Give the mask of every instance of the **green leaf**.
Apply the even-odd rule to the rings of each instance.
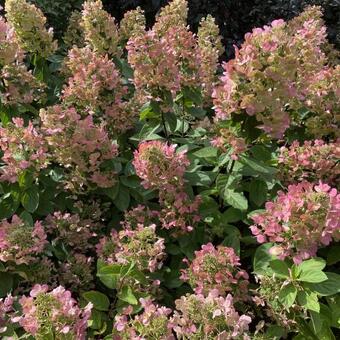
[[[316,292],[317,293],[322,296],[329,296],[340,293],[340,275],[335,273],[329,272],[325,272],[325,274],[327,278],[327,280],[318,283],[308,284],[309,289]]]
[[[266,165],[265,163],[258,160],[253,160],[248,158],[244,156],[240,156],[243,157],[238,162],[244,166],[241,170],[241,174],[244,176],[249,176],[257,178],[261,178],[267,182],[272,182],[275,177],[276,172],[276,168]]]
[[[206,114],[207,113],[206,110],[203,109],[198,107],[189,107],[188,109],[187,107],[187,112],[193,116],[197,118],[203,118]]]
[[[339,257],[340,251],[340,245],[338,244],[330,247],[328,252],[327,255],[327,263],[328,265],[332,265],[340,261],[340,255]]]
[[[161,111],[158,103],[153,101],[149,102],[148,102],[142,106],[140,113],[140,120],[151,119],[160,117]]]
[[[33,227],[34,222],[32,217],[31,214],[26,211],[23,211],[20,215],[21,220],[22,220],[32,227]]]
[[[118,295],[117,295],[119,299],[129,303],[129,304],[136,305],[138,304],[138,302],[130,286],[124,286],[118,293]]]
[[[88,326],[92,329],[98,330],[99,329],[102,327],[103,320],[103,313],[98,310],[94,309],[92,309],[91,314],[91,318],[88,323]]]
[[[18,208],[20,204],[16,197],[13,197],[13,195],[8,195],[10,196],[2,197],[0,200],[0,220],[11,217],[16,211]]]
[[[276,275],[277,276],[281,278],[287,278],[290,276],[289,273],[289,269],[287,265],[284,261],[278,260],[273,260],[270,262],[270,266],[273,270]]]
[[[58,168],[56,168],[52,169],[49,173],[49,174],[52,180],[58,183],[61,182],[64,176],[64,174],[63,170]]]
[[[222,243],[224,246],[233,248],[235,250],[236,254],[240,255],[240,242],[241,234],[238,228],[234,227],[236,226],[229,225],[226,229],[226,231],[225,231],[227,235],[224,239]]]
[[[209,187],[212,183],[214,180],[216,176],[216,173],[205,171],[199,171],[199,170],[194,172],[185,174],[185,178],[188,180],[191,185],[196,186],[204,186]]]
[[[234,208],[235,207],[229,207],[223,214],[223,221],[225,221],[227,223],[232,223],[237,222],[242,220],[246,217],[245,213],[239,210]]]
[[[22,188],[26,189],[29,188],[31,186],[34,180],[34,177],[32,172],[28,170],[27,170],[23,172],[18,176],[18,183],[21,189]]]
[[[183,95],[186,97],[184,98],[190,99],[193,103],[197,105],[201,105],[202,103],[202,95],[200,91],[198,90],[199,89],[186,87],[182,89]]]
[[[24,192],[21,198],[21,202],[23,206],[28,212],[32,213],[38,208],[39,202],[39,195],[38,188],[35,186],[30,188]]]
[[[106,195],[113,201],[115,200],[119,192],[119,182],[117,181],[114,186],[110,188],[106,188],[102,189],[104,194]]]
[[[297,269],[299,274],[297,280],[300,281],[314,283],[318,283],[327,280],[327,278],[326,274],[322,272],[322,270],[326,265],[325,261],[319,258],[315,258],[303,262],[299,265]]]
[[[297,289],[292,284],[288,284],[288,285],[282,288],[279,294],[279,301],[288,309],[292,306],[296,298],[297,294]]]
[[[226,189],[224,192],[224,196],[223,197],[226,202],[227,203],[236,209],[238,209],[242,211],[246,211],[248,208],[248,202],[246,198],[243,193],[235,192],[236,191],[230,189]]]
[[[4,297],[9,293],[11,292],[13,284],[13,276],[10,274],[6,272],[0,272],[0,298],[3,297]]]
[[[121,211],[124,211],[128,209],[130,202],[130,197],[129,190],[125,187],[122,185],[120,185],[119,192],[117,197],[114,201],[115,206]]]
[[[269,253],[269,249],[273,247],[275,243],[266,243],[261,245],[256,249],[253,260],[253,266],[255,274],[271,276],[273,273],[273,271],[270,266],[270,262],[275,259],[275,256],[274,256]]]
[[[218,149],[211,146],[207,146],[209,147],[205,147],[199,150],[194,152],[193,155],[199,158],[215,158],[217,157]]]
[[[83,296],[87,301],[92,303],[94,308],[101,311],[108,311],[109,309],[110,302],[107,296],[104,294],[100,292],[96,291],[90,291],[83,293]]]
[[[249,197],[252,202],[259,207],[266,201],[267,195],[268,190],[266,182],[257,179],[253,179],[250,184],[249,189]]]
[[[326,264],[326,263],[323,259],[319,258],[314,258],[304,261],[298,265],[298,269],[302,272],[313,270],[316,271],[321,271],[325,268]]]
[[[297,300],[299,304],[309,310],[314,311],[318,313],[320,312],[320,305],[318,301],[318,297],[317,294],[313,293],[308,293],[304,291],[299,291],[297,296]]]
[[[122,266],[114,264],[115,265],[110,265],[102,267],[98,272],[97,275],[100,279],[108,288],[112,289],[116,289],[120,278],[121,270]]]

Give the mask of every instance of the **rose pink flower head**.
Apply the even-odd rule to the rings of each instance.
[[[333,240],[339,240],[340,230],[339,216],[340,214],[340,195],[335,188],[332,188],[327,184],[320,182],[316,185],[307,182],[303,182],[296,185],[289,185],[287,193],[279,192],[276,201],[266,203],[266,211],[252,217],[255,223],[251,228],[252,233],[256,236],[258,242],[262,243],[267,241],[276,243],[276,246],[271,248],[271,253],[277,255],[281,258],[290,257],[297,263],[316,255],[317,250],[321,247],[328,245]]]

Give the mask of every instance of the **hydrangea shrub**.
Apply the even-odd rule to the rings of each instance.
[[[214,17],[201,18],[197,35],[187,26],[188,6],[187,0],[173,0],[159,12],[154,26],[148,28],[141,8],[128,12],[120,23],[105,11],[101,0],[85,0],[81,11],[72,13],[66,33],[57,41],[41,10],[29,1],[7,0],[0,23],[0,338],[7,339],[115,340],[288,339],[337,339],[340,335],[340,276],[339,111],[339,68],[336,51],[328,44],[320,7],[309,7],[299,16],[287,22],[279,19],[246,35],[243,45],[235,48],[235,58],[227,63],[220,61],[224,48]]]

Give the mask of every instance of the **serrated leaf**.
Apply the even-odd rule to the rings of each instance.
[[[297,300],[299,304],[309,310],[314,311],[318,313],[320,312],[320,303],[319,305],[317,294],[313,293],[308,293],[304,291],[299,291],[297,296]]]
[[[138,304],[138,302],[130,286],[124,286],[118,293],[118,295],[117,295],[119,299],[129,303],[129,304],[136,305]]]
[[[284,278],[288,278],[289,276],[289,269],[287,265],[284,261],[278,260],[273,260],[270,262],[270,266],[273,270],[277,277]]]
[[[266,201],[267,194],[268,190],[266,182],[257,179],[253,179],[250,184],[249,189],[249,197],[252,202],[259,207]]]
[[[275,245],[272,243],[266,243],[261,245],[256,249],[253,260],[253,266],[255,274],[271,276],[273,274],[273,270],[270,267],[270,262],[276,258],[276,257],[272,255],[269,253],[269,249],[273,247]]]
[[[308,284],[309,289],[316,292],[317,293],[322,296],[329,296],[334,295],[340,293],[340,275],[335,273],[330,272],[326,272],[324,273],[328,279],[324,281],[317,283]]]
[[[280,291],[279,296],[279,301],[288,309],[292,306],[295,301],[297,294],[297,289],[292,284],[288,284],[288,285],[283,287]]]
[[[226,203],[227,203],[236,209],[238,209],[242,211],[246,211],[248,208],[248,202],[246,198],[243,193],[235,192],[236,191],[230,189],[226,189],[224,192],[224,196],[223,197]]]
[[[100,292],[96,291],[90,291],[83,293],[83,296],[87,301],[92,303],[94,308],[101,311],[108,311],[110,303],[110,302],[107,296],[104,294]]]
[[[104,194],[106,195],[113,201],[115,200],[119,192],[119,182],[117,181],[114,186],[110,188],[106,188],[102,189]]]
[[[38,208],[39,202],[39,195],[38,188],[34,186],[30,188],[24,192],[21,198],[21,202],[23,206],[28,212],[32,213]]]
[[[114,201],[115,206],[121,211],[124,211],[128,209],[130,202],[130,197],[129,190],[125,187],[122,185],[120,185],[119,191],[118,195]]]
[[[122,265],[109,265],[101,268],[97,273],[97,275],[100,279],[108,288],[112,289],[116,289],[118,282],[120,278],[121,269]]]
[[[217,157],[218,149],[211,146],[207,146],[209,147],[205,147],[199,150],[194,152],[193,155],[199,158],[215,158]]]
[[[299,273],[297,280],[299,281],[313,283],[318,283],[327,280],[327,278],[326,274],[322,272],[322,270],[326,265],[325,261],[319,258],[315,258],[303,262],[299,265],[297,269]]]
[[[235,207],[229,207],[223,214],[223,221],[225,221],[227,223],[232,223],[237,222],[245,218],[246,217],[245,213],[239,210],[234,208]]]
[[[205,186],[209,187],[212,183],[214,180],[217,174],[210,171],[199,171],[199,170],[194,172],[185,174],[185,178],[188,180],[191,185],[196,186]]]

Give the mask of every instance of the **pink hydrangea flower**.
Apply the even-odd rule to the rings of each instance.
[[[104,125],[97,125],[92,116],[88,116],[82,119],[74,108],[63,108],[62,106],[56,105],[45,110],[41,110],[40,115],[42,122],[42,129],[50,149],[54,156],[54,160],[65,168],[66,176],[65,184],[67,188],[76,191],[87,190],[96,186],[103,188],[111,187],[115,182],[115,172],[111,169],[104,169],[101,167],[103,163],[117,156],[118,152],[118,146],[112,142]]]
[[[207,244],[202,246],[201,250],[195,252],[195,258],[190,262],[187,260],[184,261],[188,263],[189,268],[182,270],[181,279],[188,281],[196,293],[206,295],[213,289],[218,291],[220,295],[224,296],[231,292],[236,300],[246,300],[248,297],[248,292],[249,276],[246,271],[239,268],[240,263],[239,258],[235,253],[233,248],[219,246],[216,248],[210,243]]]
[[[290,114],[306,107],[316,114],[307,118],[307,128],[310,132],[319,136],[336,133],[336,114],[339,110],[339,102],[335,93],[339,87],[339,67],[326,66],[327,58],[321,47],[326,41],[326,28],[321,18],[322,13],[319,7],[309,7],[301,15],[286,23],[282,20],[275,20],[271,25],[253,29],[251,33],[245,34],[245,40],[240,49],[235,47],[235,59],[223,64],[224,72],[220,80],[220,84],[215,87],[213,94],[216,116],[216,121],[229,119],[232,113],[246,112],[249,116],[255,116],[260,123],[259,127],[267,134],[275,139],[281,138],[292,123],[301,124],[301,118]]]
[[[108,263],[115,263],[128,264],[134,262],[140,271],[153,272],[161,268],[165,255],[164,239],[157,236],[156,233],[156,225],[144,226],[143,224],[139,224],[133,229],[127,226],[120,232],[113,231],[110,238],[105,237],[101,239],[97,247],[97,253],[100,259]]]
[[[207,337],[218,339],[236,339],[249,340],[250,338],[247,333],[252,319],[247,315],[240,315],[235,309],[233,302],[233,297],[229,294],[225,297],[219,296],[218,290],[211,290],[206,297],[200,294],[182,296],[180,300],[176,300],[176,309],[173,316],[170,321],[173,328],[178,338],[191,338],[203,339]]]
[[[0,128],[0,148],[3,152],[2,160],[5,165],[0,168],[0,180],[7,181],[12,183],[16,182],[18,178],[26,169],[30,169],[36,176],[42,168],[48,167],[48,152],[47,145],[40,130],[36,129],[30,121],[27,127],[24,127],[24,122],[22,118],[13,118],[13,123],[8,124],[5,128]]]
[[[149,299],[140,298],[140,302],[143,309],[142,313],[133,317],[128,315],[132,312],[130,308],[125,309],[122,315],[116,315],[114,327],[115,327],[116,331],[114,338],[115,340],[130,339],[142,340],[143,339],[154,339],[175,340],[168,317],[172,310],[165,307],[156,305]]]
[[[340,195],[335,188],[321,182],[317,185],[307,182],[303,182],[296,185],[289,185],[287,193],[279,192],[276,201],[266,203],[266,208],[265,212],[255,215],[252,218],[255,223],[250,229],[259,243],[270,242],[275,242],[277,245],[271,251],[281,258],[290,257],[297,263],[316,255],[318,248],[328,245],[331,241],[340,239],[340,222],[339,218],[340,210]]]
[[[37,261],[37,256],[43,252],[47,243],[47,237],[41,222],[37,221],[35,222],[34,226],[30,226],[19,218],[17,215],[13,215],[11,222],[3,219],[0,223],[0,260],[5,262],[12,261],[18,264],[28,264]]]
[[[161,208],[159,218],[164,229],[172,229],[184,232],[191,231],[196,223],[200,220],[198,212],[201,197],[197,196],[192,200],[185,191],[185,187],[184,174],[189,164],[190,164],[184,152],[176,153],[176,145],[168,145],[167,143],[159,141],[142,142],[134,153],[134,157],[133,164],[136,170],[137,175],[143,180],[142,185],[147,189],[158,189]]]
[[[40,285],[36,284],[32,289],[29,297],[23,296],[19,301],[22,307],[22,316],[19,322],[26,332],[34,336],[41,337],[47,336],[51,334],[62,337],[68,335],[73,338],[81,340],[85,340],[86,334],[87,322],[91,315],[92,304],[90,303],[83,309],[79,308],[76,301],[71,297],[71,293],[60,286],[50,291],[48,285]]]
[[[331,184],[335,184],[340,174],[340,167],[338,163],[340,156],[340,139],[334,142],[326,143],[322,140],[316,140],[312,141],[305,141],[303,145],[300,146],[299,142],[295,141],[288,147],[282,147],[280,150],[279,160],[280,174],[280,179],[287,183],[304,180],[315,181],[321,180]]]

